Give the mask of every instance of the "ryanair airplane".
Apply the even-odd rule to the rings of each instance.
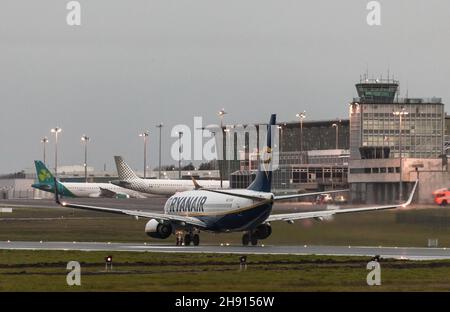
[[[242,245],[257,245],[258,240],[264,240],[272,234],[271,222],[280,221],[291,223],[295,220],[312,218],[322,220],[341,213],[351,213],[390,209],[408,206],[411,202],[417,186],[417,181],[406,203],[389,205],[358,208],[325,210],[321,211],[289,213],[285,214],[272,214],[272,207],[275,201],[319,194],[324,192],[277,196],[271,192],[272,171],[271,164],[272,143],[271,130],[276,120],[276,115],[272,115],[268,126],[267,137],[267,145],[255,179],[247,189],[231,189],[227,190],[199,189],[177,193],[168,199],[164,207],[164,213],[135,211],[123,209],[98,207],[60,202],[57,188],[55,194],[56,202],[63,206],[68,207],[142,217],[150,219],[145,227],[145,231],[150,237],[164,239],[181,230],[184,234],[184,245],[199,245],[200,239],[198,234],[202,231],[219,233],[230,232],[243,232]]]

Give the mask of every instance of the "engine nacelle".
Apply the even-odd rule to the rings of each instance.
[[[257,226],[254,232],[254,235],[256,235],[257,239],[265,239],[271,235],[272,231],[272,229],[270,225],[268,224],[261,224]]]
[[[164,239],[169,237],[172,233],[172,227],[170,224],[166,224],[160,223],[156,220],[155,219],[151,219],[146,225],[145,227],[145,231],[147,235],[153,238]]]
[[[328,215],[330,216],[324,216],[316,217],[313,219],[320,222],[325,221],[332,221],[334,220],[334,216],[332,215]]]

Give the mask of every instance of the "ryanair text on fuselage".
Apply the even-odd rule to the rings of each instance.
[[[175,197],[171,198],[171,200],[168,206],[168,212],[204,212],[204,210],[203,206],[207,199],[207,196],[195,196],[193,197],[189,196],[187,197]]]

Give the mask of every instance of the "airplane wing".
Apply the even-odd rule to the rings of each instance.
[[[117,193],[108,189],[104,188],[101,188],[100,186],[100,196],[103,197],[112,198],[116,196],[117,194]]]
[[[207,227],[205,223],[197,219],[192,217],[173,215],[164,214],[160,213],[146,212],[134,210],[121,209],[117,208],[111,208],[94,206],[86,205],[74,204],[60,201],[59,193],[56,187],[55,190],[55,199],[56,203],[64,207],[102,212],[120,214],[132,216],[159,220],[162,221],[168,221],[189,224],[198,227],[203,228]]]
[[[320,192],[306,193],[299,194],[274,196],[273,200],[276,201],[296,198],[316,195],[334,193],[342,192],[346,192],[350,190],[344,189],[342,190],[324,191]],[[266,199],[262,196],[258,195],[252,196],[254,195],[248,195],[232,192],[233,191],[210,189],[201,189],[207,191],[221,194],[234,196],[239,197],[256,200],[264,200]]]
[[[348,189],[343,189],[341,190],[324,191],[318,192],[307,193],[288,195],[274,196],[274,200],[276,201],[279,200],[283,200],[296,198],[309,196],[334,193],[344,192],[348,192],[350,190]]]
[[[230,191],[225,191],[213,189],[202,189],[202,190],[210,192],[215,193],[233,196],[238,197],[255,200],[260,201],[268,200],[262,195],[249,195],[233,192],[232,190]]]
[[[64,207],[102,212],[120,214],[132,216],[159,220],[162,221],[174,221],[174,222],[190,224],[202,228],[206,227],[205,223],[195,218],[191,217],[164,214],[160,213],[147,212],[135,210],[102,207],[86,205],[75,204],[64,202],[60,202],[58,198],[57,203]]]
[[[105,188],[100,188],[100,195],[101,197],[114,198],[120,196],[127,198],[146,198],[145,196],[141,195],[140,196],[138,192],[133,192],[130,194],[118,192]]]
[[[416,181],[407,201],[402,204],[398,204],[379,206],[375,206],[359,208],[339,209],[325,210],[321,211],[305,212],[296,213],[278,214],[271,215],[266,221],[268,222],[277,221],[281,221],[292,222],[295,220],[305,219],[312,218],[324,218],[332,216],[332,215],[348,213],[365,212],[369,211],[382,210],[393,209],[401,207],[405,207],[411,204],[414,195],[417,187],[418,181]]]

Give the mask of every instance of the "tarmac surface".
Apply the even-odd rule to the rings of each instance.
[[[283,254],[306,255],[331,255],[354,256],[372,256],[379,255],[385,258],[432,260],[443,259],[450,259],[450,248],[381,247],[341,246],[279,246],[269,245],[255,246],[225,245],[176,246],[169,244],[156,244],[116,243],[100,242],[96,243],[88,242],[30,242],[20,241],[6,242],[2,241],[0,245],[0,249],[47,250],[69,250],[106,251],[110,252],[117,251],[152,252],[182,252],[215,253],[258,254]],[[98,198],[82,198],[68,199],[70,202],[84,204],[136,210],[162,212],[167,197],[154,197],[146,199],[120,199]],[[37,200],[20,199],[16,200],[0,200],[0,207],[23,208],[27,207],[40,208],[59,208],[52,199],[43,199]],[[288,202],[274,204],[274,211],[307,211],[324,209],[324,207],[311,205],[310,203]]]
[[[7,250],[68,250],[91,251],[102,251],[109,252],[120,251],[143,252],[162,252],[173,253],[177,252],[198,253],[240,254],[265,254],[296,255],[317,255],[350,256],[374,256],[378,255],[382,258],[388,258],[416,260],[437,260],[450,259],[450,248],[427,248],[405,247],[375,247],[353,246],[276,246],[270,245],[252,246],[222,245],[178,246],[163,244],[153,244],[120,243],[98,242],[33,242],[19,241],[15,242],[3,241],[0,244],[0,249]]]

